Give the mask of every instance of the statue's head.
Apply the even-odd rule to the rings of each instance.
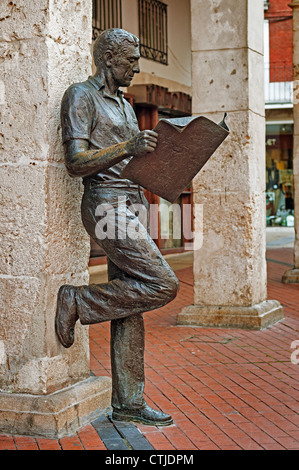
[[[109,69],[118,86],[129,86],[135,73],[139,73],[139,60],[140,56],[139,49],[139,41],[137,37],[131,33],[122,29],[114,28],[103,31],[94,42],[93,51],[94,62],[97,70],[105,70]]]

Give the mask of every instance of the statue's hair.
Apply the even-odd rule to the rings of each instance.
[[[112,28],[104,31],[98,36],[94,43],[93,50],[93,54],[95,66],[98,67],[103,63],[104,53],[108,50],[115,54],[120,53],[124,46],[126,42],[132,44],[136,47],[140,46],[139,45],[139,40],[136,36],[129,32],[125,30],[117,28]]]

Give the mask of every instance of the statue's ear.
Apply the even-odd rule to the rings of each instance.
[[[109,50],[107,50],[104,55],[104,59],[107,67],[110,67],[111,65],[112,60],[113,56],[111,51]]]

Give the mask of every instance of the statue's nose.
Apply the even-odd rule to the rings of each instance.
[[[139,64],[135,64],[137,65],[134,65],[133,70],[134,73],[140,73],[140,68]]]

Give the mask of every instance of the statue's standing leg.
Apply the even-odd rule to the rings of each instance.
[[[144,387],[144,348],[145,336],[143,315],[139,314],[111,321],[111,357],[112,379],[112,407],[121,409],[124,404],[126,407],[137,408],[144,405],[143,395]],[[109,280],[119,277],[121,272],[115,264],[108,260],[108,272]]]

